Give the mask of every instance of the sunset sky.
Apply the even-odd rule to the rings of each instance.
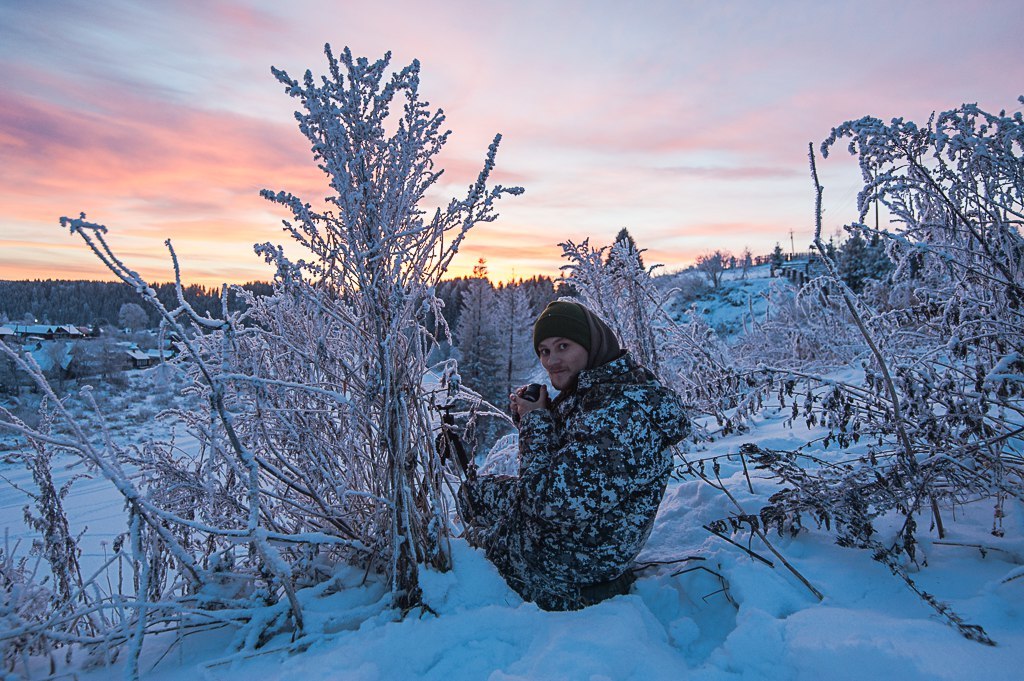
[[[299,77],[306,68],[325,73],[324,42],[376,60],[390,49],[395,69],[420,59],[423,97],[446,112],[452,135],[440,164],[448,170],[434,200],[465,194],[496,131],[504,136],[493,181],[525,186],[525,195],[502,199],[499,221],[475,228],[450,274],[466,274],[481,256],[495,279],[558,273],[563,239],[606,245],[626,226],[651,262],[676,270],[715,248],[767,254],[777,242],[805,250],[812,234],[813,194],[806,159],[807,142],[821,142],[835,124],[865,115],[926,120],[931,112],[973,101],[990,110],[1017,110],[1024,90],[1024,4],[1019,1],[754,1],[572,2],[404,1],[0,0],[0,278],[110,278],[84,246],[57,223],[82,211],[110,228],[109,239],[128,264],[154,282],[172,277],[163,240],[172,239],[189,282],[208,284],[270,279],[272,272],[251,250],[254,242],[275,241],[302,257],[280,229],[283,209],[260,198],[259,189],[287,190],[316,202],[329,191],[292,116],[296,104],[270,74],[271,64]],[[854,218],[859,179],[852,158],[842,153],[821,163],[829,231]]]

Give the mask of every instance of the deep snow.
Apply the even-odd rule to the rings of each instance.
[[[423,572],[424,601],[436,612],[399,618],[385,607],[385,590],[380,584],[360,585],[361,573],[343,571],[338,578],[351,586],[329,596],[305,601],[309,635],[296,644],[283,635],[256,653],[230,654],[231,631],[192,635],[175,644],[171,635],[148,640],[143,666],[144,678],[162,681],[288,679],[307,681],[421,679],[444,681],[553,679],[667,681],[693,677],[708,681],[862,679],[1011,681],[1020,678],[1024,655],[1022,580],[1003,582],[1020,573],[1024,547],[1018,539],[998,540],[987,533],[991,508],[960,509],[946,541],[1002,547],[983,556],[977,549],[922,542],[928,566],[912,575],[919,585],[954,607],[967,621],[982,625],[999,646],[992,648],[967,640],[935,618],[927,606],[867,552],[835,546],[824,532],[810,531],[794,539],[772,537],[774,545],[826,596],[821,603],[779,563],[772,569],[703,530],[700,525],[730,513],[728,499],[702,482],[678,480],[670,485],[642,561],[693,559],[646,570],[631,593],[578,612],[548,613],[520,600],[480,553],[460,540],[452,541],[455,569],[450,573]],[[755,495],[750,494],[738,460],[723,465],[722,477],[742,504],[754,510],[770,491],[770,484],[753,477]],[[781,415],[767,417],[752,438],[769,446],[797,445],[800,433],[784,427]],[[749,435],[714,442],[701,456],[734,451]],[[1006,536],[1021,537],[1019,504],[1008,512]],[[83,681],[111,678],[110,668],[78,674]],[[770,559],[770,554],[755,540],[749,547]]]

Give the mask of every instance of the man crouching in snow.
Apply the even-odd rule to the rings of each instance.
[[[510,395],[512,412],[519,417],[520,476],[482,476],[463,485],[459,504],[471,543],[481,546],[514,591],[546,610],[575,610],[628,591],[633,579],[631,565],[649,536],[673,464],[667,448],[689,434],[689,424],[677,395],[622,350],[612,330],[590,310],[575,302],[555,301],[544,310],[534,324],[534,347],[559,396],[550,401],[545,388],[533,403],[518,394]]]

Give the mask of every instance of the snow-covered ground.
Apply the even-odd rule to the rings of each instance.
[[[79,424],[97,442],[105,436],[98,427],[101,422],[111,438],[126,445],[141,445],[151,439],[168,440],[169,423],[156,418],[163,410],[183,403],[172,373],[161,366],[142,371],[125,372],[125,385],[101,385],[89,390],[103,414],[100,420],[87,401],[80,397],[79,386],[69,384],[66,407]],[[123,502],[107,480],[97,473],[88,471],[78,458],[57,455],[51,462],[52,481],[58,489],[70,482],[71,490],[64,502],[72,534],[83,536],[81,564],[87,574],[109,559],[109,546],[117,535],[125,533],[127,529]],[[24,490],[35,491],[31,473],[12,454],[24,444],[24,440],[0,428],[0,521],[4,526],[6,542],[12,547],[20,541],[22,555],[38,534],[26,527],[23,510],[28,505],[33,513],[37,512]],[[175,435],[176,445],[187,450],[199,444],[179,427]],[[30,406],[38,403],[38,397],[24,392],[20,401]],[[64,427],[60,419],[54,424],[58,432]]]
[[[703,529],[704,524],[737,513],[730,499],[707,483],[689,478],[671,481],[641,562],[662,562],[642,572],[631,593],[578,612],[548,613],[521,601],[480,553],[461,540],[451,542],[455,568],[449,573],[422,572],[423,599],[432,611],[400,617],[387,608],[386,588],[355,570],[341,569],[330,593],[301,592],[307,628],[299,639],[283,633],[258,650],[238,653],[234,631],[169,632],[148,638],[142,656],[142,677],[156,681],[349,680],[435,679],[440,681],[583,680],[821,680],[862,679],[1011,681],[1024,678],[1024,503],[1007,501],[1002,539],[991,535],[993,508],[989,503],[944,510],[948,535],[942,544],[934,533],[923,532],[921,567],[907,566],[918,586],[949,605],[968,623],[982,626],[997,646],[986,646],[963,638],[867,551],[838,547],[824,529],[811,528],[794,538],[771,535],[772,544],[825,598],[820,601],[756,538],[737,532],[731,538],[774,563],[772,568]],[[750,431],[715,440],[685,454],[690,460],[737,453],[743,442],[790,450],[813,439],[814,433],[786,423],[787,413],[769,404]],[[66,502],[73,519],[94,531],[117,520],[121,505],[113,491],[80,479]],[[747,513],[756,513],[778,487],[754,469],[749,482],[738,457],[721,458],[720,478]],[[0,518],[13,534],[26,534],[16,493],[0,481]],[[123,664],[83,670],[79,656],[55,677],[93,681],[121,677]],[[816,448],[816,455],[847,459],[852,452]],[[126,418],[146,400],[124,396]],[[49,678],[50,670],[40,662],[36,678]],[[15,466],[6,464],[0,472],[16,478]],[[130,439],[133,431],[126,427],[117,437]]]
[[[578,612],[548,613],[521,601],[480,553],[459,540],[453,541],[454,571],[423,573],[424,601],[436,612],[400,618],[386,608],[386,590],[379,582],[361,586],[362,573],[342,570],[337,582],[348,586],[329,596],[304,598],[308,634],[296,642],[283,634],[255,653],[232,654],[233,632],[223,630],[183,636],[167,634],[149,639],[143,658],[143,678],[163,681],[285,679],[309,681],[423,679],[443,681],[509,680],[754,680],[897,679],[905,681],[985,679],[991,681],[1020,679],[1024,656],[1024,578],[1008,581],[1023,574],[1020,504],[1008,508],[1005,539],[990,536],[991,507],[960,509],[945,541],[999,548],[985,553],[970,547],[923,542],[927,566],[912,575],[920,586],[954,607],[969,623],[980,624],[999,645],[990,647],[967,640],[933,616],[934,612],[866,551],[836,547],[825,533],[813,530],[794,539],[772,537],[774,546],[826,597],[821,602],[776,560],[773,569],[708,533],[701,525],[734,512],[724,495],[702,482],[690,480],[671,483],[641,561],[681,561],[645,570],[631,593]],[[770,447],[796,446],[808,438],[783,425],[784,414],[769,411],[754,432],[717,441],[692,457],[735,452],[741,442],[754,441]],[[723,462],[721,477],[743,505],[755,511],[775,488],[753,473],[751,494],[738,459]],[[76,671],[82,681],[115,678],[114,670]],[[771,560],[772,556],[756,539],[748,547]]]
[[[667,275],[659,280],[659,286],[665,289],[679,288],[683,294],[674,295],[668,306],[678,320],[686,320],[692,307],[722,337],[729,340],[742,333],[754,321],[762,321],[768,307],[767,293],[773,281],[770,275],[770,265],[766,264],[749,268],[746,274],[739,268],[724,271],[719,289],[706,291],[696,296],[689,295],[693,288],[692,282],[688,285],[688,279],[706,283],[706,276],[693,270]]]

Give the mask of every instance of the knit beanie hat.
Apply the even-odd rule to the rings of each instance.
[[[539,355],[539,345],[543,340],[553,337],[560,337],[575,341],[582,346],[589,352],[591,345],[591,334],[584,308],[578,304],[564,301],[553,301],[545,308],[535,322],[533,330],[533,341],[535,350]]]
[[[621,348],[617,338],[611,328],[589,309],[577,303],[565,301],[556,301],[549,304],[540,315],[534,325],[534,349],[539,355],[539,346],[542,341],[551,337],[560,337],[575,341],[588,351],[587,369],[601,366],[622,354]]]

